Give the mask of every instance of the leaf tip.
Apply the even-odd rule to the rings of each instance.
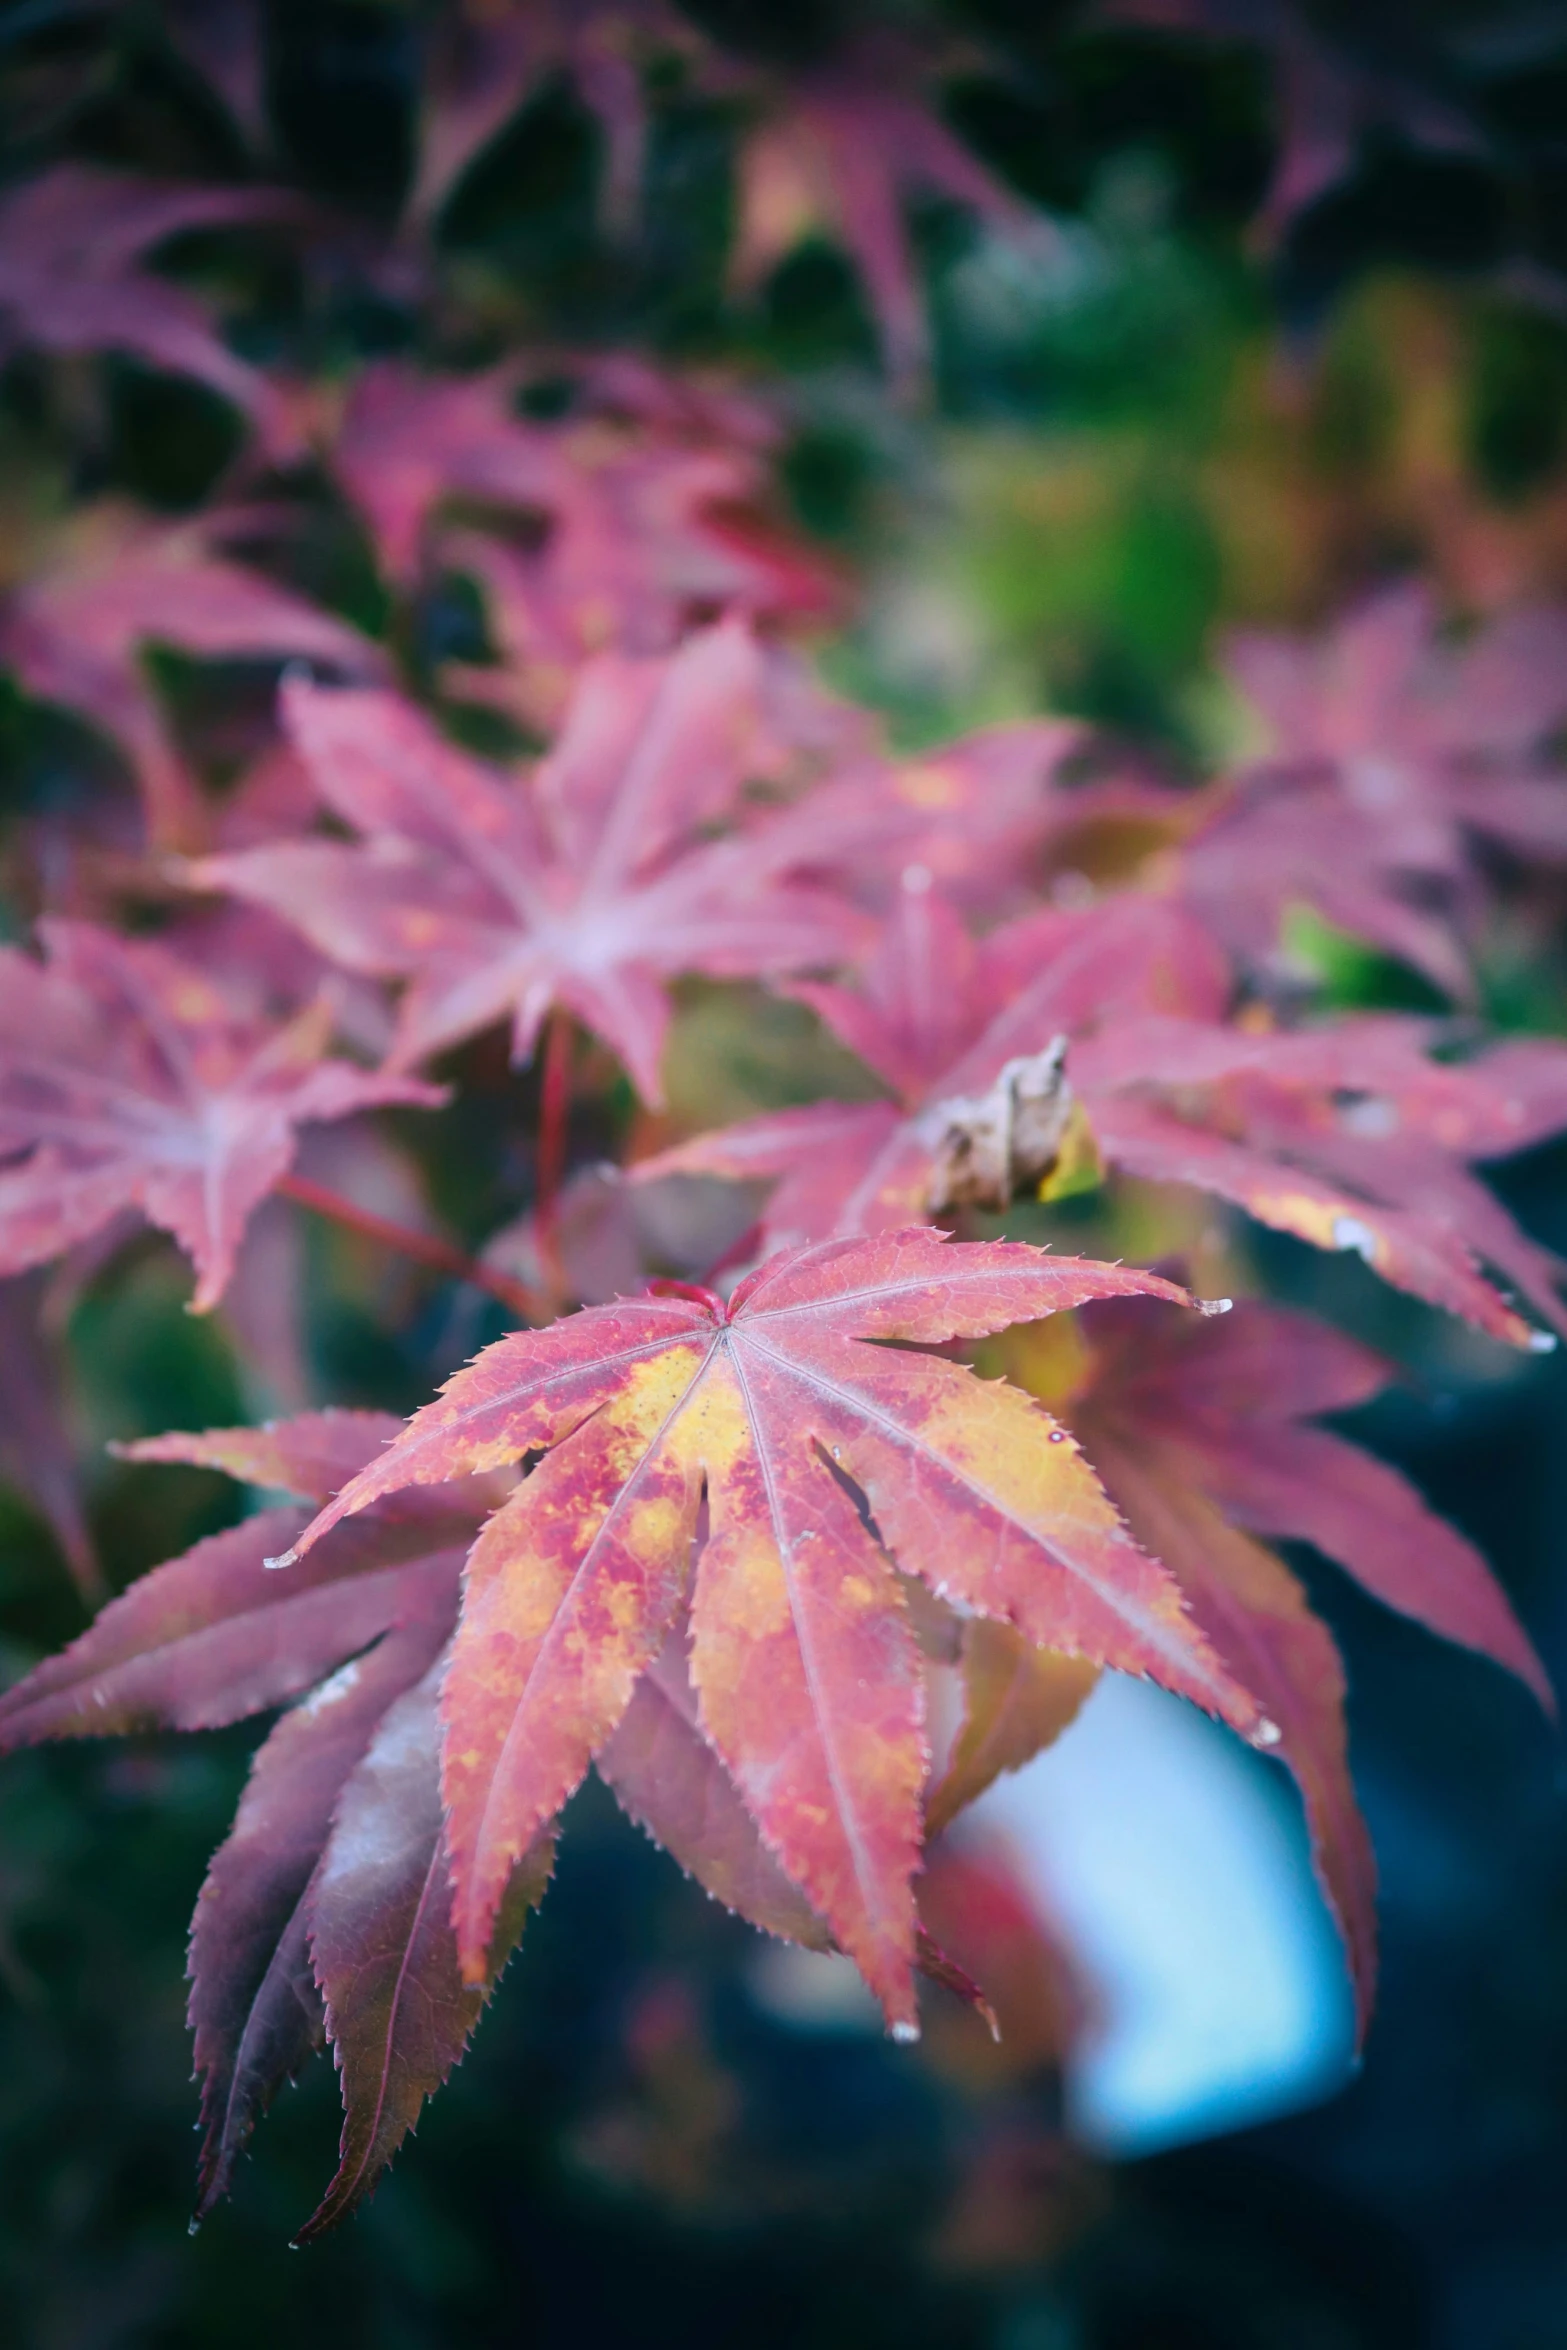
[[[892,2022],[889,2027],[889,2035],[894,2042],[900,2045],[912,2045],[918,2042],[921,2036],[920,2026],[916,2020],[900,2019]]]
[[[1557,1349],[1559,1342],[1557,1335],[1553,1332],[1537,1328],[1530,1331],[1527,1340],[1528,1351],[1542,1355],[1552,1353]]]
[[[1234,1300],[1228,1297],[1194,1300],[1198,1313],[1206,1317],[1215,1317],[1222,1316],[1233,1310]]]
[[[1272,1749],[1280,1744],[1283,1736],[1279,1723],[1263,1715],[1257,1721],[1249,1734],[1251,1744],[1263,1749]]]
[[[299,1553],[297,1548],[292,1548],[280,1554],[263,1558],[263,1568],[274,1571],[288,1568],[298,1563]]]

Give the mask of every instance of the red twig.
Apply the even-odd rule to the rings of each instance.
[[[548,1300],[528,1284],[487,1267],[450,1244],[374,1214],[327,1187],[297,1174],[288,1174],[276,1186],[279,1193],[315,1213],[375,1241],[456,1280],[465,1282],[496,1298],[525,1321],[543,1325],[554,1318],[554,1308]]]
[[[557,1006],[548,1016],[544,1038],[539,1127],[535,1166],[535,1229],[540,1266],[556,1295],[565,1296],[569,1286],[559,1248],[557,1206],[566,1163],[571,1086],[572,1023],[569,1014]]]

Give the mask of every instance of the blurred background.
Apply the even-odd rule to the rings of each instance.
[[[1003,2043],[939,2003],[918,2051],[895,2049],[832,1962],[770,1948],[707,1901],[590,1786],[579,1799],[555,1885],[463,2066],[363,2218],[308,2255],[284,2249],[330,2170],[337,2110],[325,2063],[282,2099],[230,2208],[186,2239],[194,2102],[183,2018],[183,1927],[254,1738],[22,1756],[0,1783],[0,2335],[30,2350],[179,2350],[618,2342],[1033,2350],[1540,2350],[1567,2344],[1567,1835],[1560,1750],[1519,1688],[1377,1609],[1309,1557],[1298,1561],[1349,1662],[1354,1772],[1383,1871],[1384,1992],[1362,2068],[1292,1796],[1276,1770],[1152,1692],[1107,1683],[1060,1746],[985,1803],[937,1893],[998,1989]],[[1567,11],[1551,4],[1150,0],[1095,9],[1022,0],[876,15],[875,38],[915,42],[935,115],[1030,212],[1013,222],[910,190],[916,319],[875,300],[844,236],[748,144],[757,79],[813,73],[867,29],[835,0],[688,0],[687,17],[737,61],[732,89],[653,43],[635,225],[605,205],[606,117],[546,42],[533,88],[413,221],[424,65],[450,11],[376,0],[7,1],[0,9],[0,166],[8,191],[62,161],[298,195],[295,219],[189,228],[157,246],[156,274],[216,301],[234,352],[319,387],[373,354],[420,353],[458,367],[537,350],[539,413],[571,392],[551,354],[624,348],[766,386],[777,411],[776,512],[821,566],[821,669],[915,748],[960,728],[1049,708],[1095,719],[1136,772],[1200,778],[1234,751],[1246,725],[1218,659],[1227,627],[1313,625],[1380,580],[1419,573],[1457,619],[1567,596]],[[469,1295],[271,1208],[272,1262],[304,1274],[308,1327],[268,1332],[256,1277],[243,1329],[188,1319],[178,1264],[149,1240],[51,1296],[96,1557],[113,1587],[225,1520],[236,1500],[199,1472],[116,1468],[105,1440],[250,1416],[317,1396],[407,1410],[498,1324]],[[1411,1375],[1355,1427],[1486,1548],[1560,1684],[1567,1683],[1567,1371],[1473,1343],[1348,1263],[1232,1237],[1239,1278],[1315,1307],[1387,1347]],[[0,377],[0,580],[20,580],[87,499],[181,516],[221,488],[273,498],[220,391],[131,357],[45,359],[9,340]],[[353,1141],[324,1136],[306,1168],[478,1241],[521,1204],[534,1102],[485,1044],[463,1054],[461,1113],[409,1126],[403,1156],[344,1170]],[[415,664],[485,657],[478,593],[458,574],[393,614],[365,546],[303,463],[283,468],[295,519],[265,560]],[[823,1089],[823,1042],[804,1015],[734,987],[685,992],[669,1079],[676,1123],[703,1125]],[[119,788],[102,742],[12,679],[0,681],[0,922],[24,934],[54,821]],[[0,1381],[0,1657],[9,1677],[84,1618],[25,1458],[33,1368],[9,1347]],[[1546,895],[1483,958],[1485,1009],[1502,1027],[1567,1030],[1560,905]],[[184,739],[217,743],[261,702],[273,672],[158,653],[156,686]],[[1424,1004],[1424,982],[1327,932],[1300,942],[1339,1003]],[[1567,1248],[1567,1151],[1509,1166],[1506,1196],[1540,1238]],[[572,1137],[580,1159],[625,1139],[632,1109],[614,1090]]]

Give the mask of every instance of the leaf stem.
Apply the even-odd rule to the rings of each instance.
[[[572,1022],[569,1014],[559,1006],[552,1009],[546,1022],[541,1080],[540,1118],[535,1165],[535,1229],[540,1266],[556,1295],[564,1296],[570,1287],[558,1246],[557,1204],[566,1165],[571,1087]]]
[[[301,1175],[289,1173],[276,1184],[278,1193],[316,1214],[394,1250],[419,1263],[475,1287],[499,1300],[523,1320],[540,1326],[556,1318],[552,1303],[528,1284],[494,1270],[449,1243],[376,1215],[331,1189]]]

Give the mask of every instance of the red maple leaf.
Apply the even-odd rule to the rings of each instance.
[[[462,2052],[489,1988],[463,1985],[449,1925],[435,1711],[440,1662],[455,1619],[463,1554],[497,1489],[400,1498],[321,1546],[297,1578],[268,1575],[263,1554],[303,1530],[310,1508],[270,1508],[150,1573],[105,1609],[85,1635],[0,1698],[0,1747],[155,1728],[206,1729],[290,1705],[258,1753],[232,1834],[215,1855],[192,1922],[190,2015],[203,2094],[197,2218],[225,2194],[256,2119],[329,2032],[337,2055],[346,2112],[340,2169],[307,2234],[352,2210]],[[318,1502],[360,1468],[397,1427],[379,1415],[331,1411],[264,1429],[158,1439],[127,1448],[132,1458],[191,1461]],[[516,1877],[512,1940],[549,1871],[547,1838]]]
[[[726,368],[675,367],[636,349],[566,346],[529,352],[521,377],[536,390],[548,388],[569,398],[569,413],[632,425],[686,444],[776,454],[788,440],[786,409],[761,381],[741,377]]]
[[[292,658],[313,661],[357,677],[380,673],[383,657],[359,632],[228,556],[223,547],[246,519],[215,512],[173,524],[153,521],[107,504],[78,514],[51,546],[44,560],[10,596],[0,620],[0,652],[30,693],[77,710],[121,743],[133,761],[151,834],[159,846],[195,846],[204,825],[199,793],[172,736],[142,659],[147,647],[161,643],[204,658]]]
[[[212,980],[151,942],[130,942],[88,924],[48,921],[39,925],[45,961],[12,947],[0,953],[0,1274],[44,1263],[132,1208],[172,1235],[196,1266],[195,1310],[205,1311],[222,1295],[249,1215],[290,1167],[297,1127],[392,1102],[435,1107],[445,1096],[415,1081],[325,1058],[333,1020],[324,1000],[279,1027],[236,1015]]]
[[[927,1834],[937,1836],[1003,1774],[1023,1767],[1071,1725],[1099,1678],[1099,1667],[1089,1659],[1032,1643],[1007,1623],[977,1617],[953,1622],[945,1646],[936,1652],[936,1662],[956,1669],[959,1722],[941,1772],[934,1779],[924,1808]],[[1026,1350],[1019,1357],[1025,1379],[1032,1365]]]
[[[1514,1671],[1554,1715],[1547,1674],[1483,1557],[1395,1471],[1311,1419],[1365,1402],[1392,1378],[1392,1368],[1360,1345],[1306,1316],[1263,1305],[1242,1305],[1221,1321],[1181,1324],[1130,1299],[1110,1302],[1052,1349],[1046,1332],[1012,1332],[990,1350],[996,1365],[1065,1416],[1139,1540],[1170,1568],[1213,1649],[1259,1700],[1277,1731],[1276,1750],[1300,1784],[1321,1882],[1346,1942],[1363,2030],[1376,1982],[1375,1865],[1348,1771],[1343,1669],[1329,1629],[1311,1611],[1299,1582],[1258,1536],[1305,1541],[1341,1565],[1383,1603]]]
[[[502,1019],[511,1021],[516,1058],[528,1057],[551,1004],[562,1004],[617,1051],[647,1101],[658,1100],[668,978],[676,972],[763,973],[834,961],[858,920],[840,901],[782,880],[794,836],[775,849],[766,820],[716,841],[702,835],[735,813],[758,723],[756,651],[743,628],[727,623],[697,636],[665,661],[602,656],[583,670],[554,750],[526,780],[508,777],[451,748],[418,709],[387,694],[285,687],[286,723],[326,805],[363,835],[362,845],[303,840],[204,861],[196,877],[274,910],[347,969],[407,979],[395,1056],[404,1066]]]
[[[1103,19],[1223,41],[1255,44],[1267,53],[1272,69],[1279,146],[1273,172],[1258,218],[1259,233],[1269,243],[1287,234],[1297,217],[1352,174],[1367,135],[1391,130],[1416,145],[1448,153],[1475,153],[1484,145],[1478,126],[1441,92],[1419,58],[1400,64],[1357,51],[1352,41],[1326,39],[1295,0],[1099,0]]]
[[[1423,971],[1439,986],[1461,996],[1473,992],[1467,950],[1486,891],[1473,844],[1482,839],[1533,861],[1567,862],[1567,778],[1546,768],[1542,747],[1567,713],[1567,623],[1553,611],[1520,611],[1494,621],[1458,648],[1442,643],[1428,591],[1410,584],[1384,592],[1356,608],[1317,641],[1262,634],[1237,636],[1228,653],[1233,680],[1265,720],[1272,740],[1268,755],[1243,772],[1184,851],[1185,888],[1213,930],[1252,963],[1265,968],[1277,953],[1281,920],[1289,905],[1302,904]]]
[[[557,508],[543,545],[531,548],[472,528],[447,528],[438,541],[445,564],[481,585],[496,662],[444,665],[441,686],[455,698],[492,705],[527,727],[552,727],[584,658],[609,648],[647,655],[673,648],[693,625],[725,612],[772,619],[804,614],[820,617],[837,598],[837,585],[823,565],[758,516],[741,511],[756,486],[754,465],[723,450],[670,450],[651,448],[584,476]]]
[[[269,129],[267,98],[267,33],[265,0],[165,0],[161,12],[162,28],[170,43],[220,97],[247,139],[257,148],[267,145]]]
[[[926,1762],[919,1652],[890,1557],[973,1612],[1010,1621],[1026,1638],[1148,1674],[1253,1729],[1258,1709],[1192,1638],[1160,1570],[1129,1542],[1068,1440],[1011,1388],[873,1340],[927,1345],[1116,1294],[1182,1295],[1148,1275],[1049,1257],[1017,1244],[963,1245],[920,1229],[774,1257],[724,1302],[699,1290],[596,1307],[489,1348],[323,1511],[291,1556],[391,1492],[543,1453],[546,1457],[484,1529],[469,1558],[462,1620],[444,1687],[445,1782],[459,1952],[468,1979],[482,1980],[509,1872],[623,1721],[635,1688],[690,1602],[691,1678],[702,1728],[774,1856],[876,1992],[895,2027],[912,2030],[916,1924],[912,1891]],[[690,1578],[704,1494],[709,1528]],[[860,1516],[856,1489],[874,1515],[879,1541]]]
[[[423,87],[424,109],[419,173],[409,209],[416,220],[428,221],[438,212],[470,164],[540,89],[557,76],[567,78],[599,126],[606,147],[600,211],[607,227],[623,232],[635,222],[642,191],[648,116],[642,86],[642,60],[654,51],[694,53],[701,41],[693,24],[663,0],[458,0],[433,27]]]
[[[1062,787],[1059,768],[1083,744],[1085,729],[1074,720],[1016,720],[984,727],[908,759],[896,760],[875,744],[847,745],[832,761],[832,773],[798,805],[793,816],[801,835],[801,864],[847,883],[863,901],[882,907],[897,897],[900,874],[911,867],[929,877],[948,900],[990,914],[1028,899],[1046,845],[1102,803],[1097,792]],[[808,744],[813,714],[820,723],[833,713],[828,697],[820,694],[818,714],[803,706],[803,694],[785,716],[784,730]]]
[[[857,986],[802,981],[791,988],[888,1087],[891,1100],[852,1103],[828,1102],[775,1113],[677,1145],[634,1166],[631,1179],[645,1183],[670,1173],[708,1174],[773,1185],[762,1228],[769,1241],[803,1241],[833,1232],[881,1230],[929,1209],[949,1104],[966,1090],[989,1087],[1006,1061],[1152,1007],[1206,1013],[1222,1008],[1229,986],[1221,959],[1198,925],[1169,900],[1118,898],[1089,911],[1032,914],[976,940],[923,867],[905,868],[899,893]]]
[[[1058,719],[1015,720],[985,726],[907,758],[893,759],[875,737],[831,739],[838,706],[809,679],[798,683],[778,718],[779,766],[825,764],[829,773],[793,809],[803,869],[845,886],[860,902],[882,911],[896,905],[906,882],[917,891],[934,885],[948,904],[985,923],[1038,906],[1043,895],[1065,902],[1092,891],[1081,867],[1122,878],[1190,831],[1195,796],[1131,775],[1108,773],[1074,780],[1062,772],[1091,741],[1081,723]]]
[[[584,412],[547,425],[518,415],[512,402],[524,371],[515,366],[469,378],[434,378],[384,362],[360,377],[333,444],[330,462],[369,524],[386,573],[405,588],[442,567],[467,572],[483,586],[502,667],[466,667],[452,677],[465,694],[518,708],[529,721],[556,716],[563,686],[588,654],[609,647],[647,653],[671,648],[695,621],[722,612],[819,615],[842,597],[836,579],[769,519],[770,484],[751,404],[665,397],[590,370]]]
[[[996,2020],[996,2039],[980,2058],[986,2069],[979,2077],[1022,2083],[1057,2070],[1096,2019],[1093,1988],[1063,1935],[1053,1926],[1011,1846],[992,1830],[969,1829],[960,1838],[945,1838],[933,1848],[921,1883],[921,1907],[932,1931],[966,1971],[982,1984]],[[978,2071],[972,2036],[966,2034],[963,2053],[967,2065]],[[982,2177],[972,2200],[985,2203],[991,2181]],[[994,2207],[985,2215],[995,2229]],[[1048,2144],[1047,2124],[1040,2132]]]
[[[444,501],[467,498],[549,515],[572,486],[560,438],[517,415],[512,404],[518,372],[511,368],[469,376],[432,376],[394,361],[367,367],[354,386],[332,443],[330,462],[351,497],[368,519],[384,569],[399,585],[415,581],[426,563],[426,529]]]
[[[482,1356],[400,1434],[376,1415],[332,1411],[266,1427],[154,1438],[126,1449],[131,1458],[203,1465],[329,1508],[269,1510],[147,1575],[73,1645],[0,1698],[0,1748],[150,1728],[203,1729],[291,1704],[257,1756],[233,1833],[214,1859],[193,1925],[191,2014],[204,2089],[198,2217],[223,2193],[257,2116],[325,2035],[336,2050],[346,2113],[340,2170],[305,2236],[352,2210],[454,2062],[548,1872],[554,1811],[593,1759],[622,1804],[714,1895],[761,1927],[815,1948],[850,1947],[904,2029],[913,2030],[910,1967],[978,1997],[915,1917],[912,1893],[925,1765],[923,1627],[852,1497],[854,1479],[907,1569],[950,1587],[1012,1641],[1050,1637],[1151,1673],[1252,1728],[1257,1708],[1211,1661],[1161,1570],[1129,1541],[1069,1438],[1015,1389],[862,1339],[977,1332],[1105,1295],[1184,1294],[1156,1277],[921,1233],[777,1261],[727,1308],[697,1292],[594,1309]],[[436,1695],[444,1681],[448,1799],[443,1819]],[[544,1452],[519,1486],[495,1464]],[[535,1832],[518,1826],[542,1796],[551,1817]]]
[[[287,446],[287,420],[265,377],[230,352],[215,333],[206,306],[187,291],[141,266],[155,248],[192,229],[276,218],[295,206],[284,193],[254,188],[162,183],[65,163],[14,190],[0,206],[0,313],[5,341],[65,356],[117,351],[164,371],[200,379],[246,412],[270,445]]]
[[[1430,1059],[1442,1033],[1432,1023],[1391,1016],[1342,1019],[1290,1032],[1228,1022],[1229,979],[1206,934],[1175,901],[1120,895],[1087,910],[1026,916],[976,944],[918,874],[859,989],[796,982],[798,993],[887,1084],[894,1100],[791,1109],[681,1144],[638,1165],[639,1181],[679,1171],[774,1183],[764,1228],[771,1239],[878,1230],[970,1202],[994,1209],[1049,1174],[1075,1097],[1106,1165],[1151,1181],[1194,1185],[1316,1245],[1358,1252],[1386,1279],[1517,1344],[1542,1344],[1484,1276],[1494,1266],[1547,1321],[1567,1328],[1556,1259],[1528,1238],[1468,1165],[1519,1151],[1567,1125],[1567,1054],[1552,1042],[1516,1042],[1459,1065]],[[1023,1129],[1033,1116],[1039,1138],[1031,1161]]]
[[[942,60],[898,33],[886,29],[853,39],[820,65],[770,84],[763,119],[748,139],[740,161],[740,214],[732,263],[733,280],[740,291],[752,290],[811,233],[823,232],[846,247],[865,286],[893,383],[909,388],[924,378],[930,359],[929,330],[903,204],[915,192],[957,203],[1009,237],[1036,242],[1054,234],[1041,215],[996,179],[940,120],[928,93]]]
[[[626,1814],[715,1899],[763,1932],[815,1951],[830,1952],[838,1947],[830,1930],[770,1849],[722,1759],[704,1733],[700,1703],[690,1675],[690,1610],[684,1611],[639,1679],[618,1726],[595,1756],[594,1766]],[[924,1921],[926,1877],[918,1888],[921,1915],[914,1929],[914,1965],[923,1975],[955,1993],[994,2024],[987,1996],[963,1968],[953,1963]]]

